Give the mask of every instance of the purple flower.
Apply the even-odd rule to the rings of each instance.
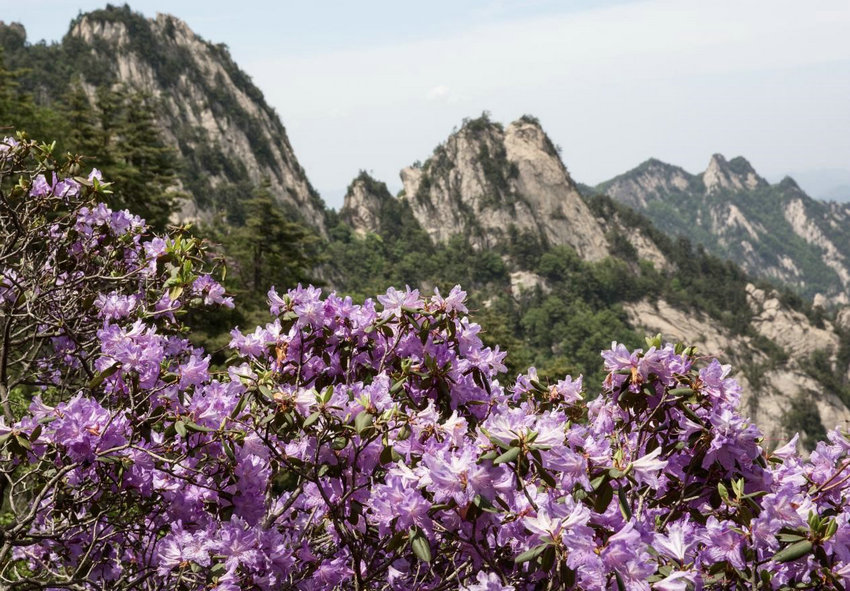
[[[182,524],[179,520],[157,546],[156,555],[157,573],[164,578],[175,568],[180,569],[189,567],[193,563],[202,566],[210,566],[209,544],[206,540],[208,534],[202,531],[193,533],[184,529]]]
[[[476,582],[467,586],[461,587],[461,591],[515,591],[515,586],[503,584],[499,576],[494,573],[490,572],[479,571],[476,576]]]
[[[35,197],[43,197],[47,195],[51,192],[51,187],[43,174],[39,174],[33,181],[30,191],[30,196]]]

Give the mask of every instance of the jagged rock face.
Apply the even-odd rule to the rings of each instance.
[[[693,242],[702,244],[710,253],[734,261],[751,274],[780,282],[810,298],[820,293],[819,300],[829,304],[847,304],[850,284],[850,207],[846,204],[825,204],[809,198],[792,179],[786,179],[775,185],[768,184],[744,158],[738,157],[728,161],[721,155],[715,153],[703,174],[693,175],[677,167],[653,160],[597,186],[597,190],[644,213],[661,230],[669,234],[684,236]]]
[[[547,136],[536,122],[521,119],[505,128],[480,119],[466,125],[435,150],[434,155],[421,167],[406,168],[401,173],[404,192],[417,219],[434,241],[444,241],[456,234],[467,235],[475,246],[485,248],[507,239],[511,226],[520,232],[527,232],[553,245],[570,245],[584,258],[593,261],[607,256],[607,246],[599,224],[584,202]]]
[[[706,191],[711,192],[722,189],[735,191],[752,190],[762,186],[766,186],[767,182],[757,174],[748,161],[741,157],[734,158],[730,163],[720,154],[713,154],[707,168],[702,176]]]
[[[533,272],[519,270],[510,273],[510,288],[512,296],[516,299],[522,298],[523,293],[532,292],[539,287],[544,293],[548,293],[550,289],[543,277]]]
[[[257,184],[267,180],[276,199],[312,226],[324,233],[324,205],[308,181],[292,150],[281,122],[248,77],[233,62],[224,46],[212,44],[200,38],[182,20],[161,13],[152,21],[125,9],[111,8],[78,17],[63,43],[87,51],[85,58],[99,73],[97,79],[86,78],[84,82],[92,93],[96,84],[121,85],[147,93],[159,103],[160,126],[168,143],[177,148],[194,174],[192,182],[184,178],[184,189],[193,194],[193,200],[181,208],[181,216],[200,217],[224,204],[211,202],[208,195],[224,184],[239,182]]]
[[[702,354],[718,357],[731,364],[738,372],[735,376],[742,387],[741,413],[749,416],[765,435],[765,442],[768,448],[777,447],[794,435],[788,423],[789,402],[798,396],[805,396],[816,406],[822,425],[827,429],[850,426],[850,409],[832,392],[826,392],[823,387],[802,370],[801,364],[818,349],[836,350],[839,340],[829,323],[823,328],[814,327],[805,316],[782,305],[776,294],[747,285],[748,300],[754,313],[752,324],[754,334],[771,341],[789,355],[781,363],[771,359],[757,348],[752,336],[735,336],[711,319],[701,315],[680,310],[662,300],[653,302],[645,300],[624,306],[632,325],[650,334],[661,333],[668,340],[697,345]]]
[[[344,198],[344,204],[340,212],[341,218],[358,234],[362,236],[368,233],[379,233],[381,226],[381,217],[383,205],[389,200],[395,199],[387,190],[383,183],[378,183],[365,175],[361,175],[352,182],[347,191]]]

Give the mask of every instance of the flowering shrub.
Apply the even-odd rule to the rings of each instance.
[[[2,197],[7,200],[67,199],[66,185],[76,183],[67,214],[25,228],[35,246],[51,238],[43,264],[16,265],[13,258],[0,259],[0,305],[5,351],[27,351],[27,362],[3,359],[4,408],[13,388],[35,384],[40,389],[20,417],[9,411],[0,429],[0,469],[6,513],[0,535],[0,580],[11,589],[466,589],[471,591],[537,589],[843,588],[850,584],[850,440],[835,431],[803,462],[791,443],[769,454],[760,446],[760,432],[736,412],[740,393],[728,366],[698,357],[694,349],[651,339],[645,350],[630,351],[617,343],[602,354],[608,375],[597,397],[589,397],[580,377],[542,385],[532,370],[502,385],[504,352],[483,346],[458,286],[446,295],[393,290],[361,304],[311,287],[268,293],[271,321],[261,328],[231,332],[232,359],[222,369],[210,368],[209,356],[186,341],[178,312],[190,305],[231,305],[220,286],[203,269],[202,250],[178,237],[147,237],[141,220],[84,201],[96,199],[101,181],[46,181],[36,169]],[[19,342],[18,321],[42,346],[27,350]],[[6,166],[32,147],[10,146],[0,156]]]

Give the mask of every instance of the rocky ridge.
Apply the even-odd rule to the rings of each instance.
[[[720,154],[714,154],[703,174],[691,174],[678,167],[652,159],[624,174],[598,185],[595,190],[644,213],[665,233],[687,237],[717,255],[734,261],[754,276],[768,278],[789,286],[808,299],[818,297],[818,303],[847,304],[850,287],[850,235],[846,224],[850,211],[848,204],[825,203],[811,199],[790,177],[772,186],[758,174],[742,156],[728,161]]]
[[[446,241],[454,234],[463,234],[480,248],[496,248],[507,239],[509,227],[533,235],[550,245],[571,245],[584,260],[597,261],[609,256],[624,257],[615,237],[626,240],[629,260],[649,262],[659,273],[677,273],[674,264],[654,237],[628,210],[616,207],[602,211],[595,209],[581,195],[537,121],[527,117],[504,127],[485,120],[469,121],[442,144],[425,163],[401,170],[404,189],[398,198],[391,197],[383,186],[358,176],[350,187],[340,216],[358,233],[380,232],[382,211],[393,199],[410,205],[412,213],[434,242]],[[841,344],[837,328],[828,322],[816,327],[807,316],[784,304],[779,293],[750,283],[745,296],[753,314],[746,330],[733,332],[719,320],[664,301],[644,299],[623,305],[631,325],[638,331],[696,344],[702,352],[730,361],[736,368],[745,393],[744,408],[766,434],[769,446],[776,445],[790,437],[789,401],[800,397],[813,402],[815,415],[825,428],[850,425],[850,410],[837,392],[828,392],[806,369],[809,358],[822,350],[836,371],[840,371],[838,354]],[[691,175],[680,168],[653,159],[625,178],[620,178],[604,188],[616,199],[645,212],[664,194],[686,195],[692,207],[691,195],[726,196],[730,191],[745,192],[765,191],[772,188],[742,157],[728,161],[716,154],[703,175]],[[699,219],[705,219],[713,232],[731,228],[752,242],[768,233],[767,221],[752,217],[746,203],[725,202],[724,208],[697,208]],[[506,288],[517,301],[535,290],[549,291],[545,278],[528,269],[513,267]],[[802,274],[789,254],[779,260],[784,276]],[[797,230],[824,249],[829,239],[807,227]],[[795,220],[802,217],[793,199],[790,206]],[[794,189],[786,181],[781,190]]]
[[[29,66],[38,71],[49,60],[68,66],[61,76],[43,76],[53,88],[43,88],[43,94],[59,96],[75,79],[80,81],[93,101],[97,87],[123,88],[144,93],[155,103],[158,122],[165,141],[179,153],[181,162],[180,188],[192,197],[182,204],[178,219],[207,218],[214,213],[226,209],[255,186],[268,181],[270,191],[282,206],[321,233],[325,232],[325,207],[300,166],[278,115],[265,101],[261,92],[232,60],[226,47],[208,42],[193,32],[186,23],[170,15],[158,14],[155,19],[147,19],[129,8],[109,6],[105,9],[82,14],[74,20],[62,42],[45,48],[51,55],[41,57]],[[20,51],[25,52],[33,46],[23,46]]]
[[[443,143],[423,165],[406,168],[401,171],[405,197],[409,202],[417,219],[435,241],[444,241],[454,234],[465,234],[478,247],[485,248],[507,239],[510,232],[528,233],[550,244],[569,244],[587,260],[597,260],[607,256],[607,247],[600,226],[584,202],[551,142],[537,122],[530,118],[520,119],[504,128],[483,118],[467,123]]]

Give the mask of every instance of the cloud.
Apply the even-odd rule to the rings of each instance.
[[[446,99],[450,97],[450,91],[448,87],[443,85],[439,85],[430,89],[427,94],[427,98],[430,100]]]

